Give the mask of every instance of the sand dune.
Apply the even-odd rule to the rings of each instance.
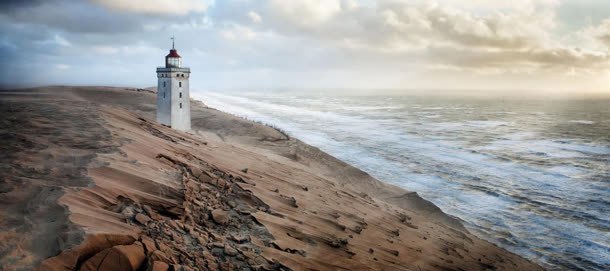
[[[0,270],[379,270],[541,270],[538,266],[467,233],[460,223],[414,193],[381,182],[359,170],[272,128],[235,117],[193,102],[193,132],[183,133],[157,124],[154,120],[154,92],[102,87],[49,87],[0,92],[0,107],[3,117],[0,127],[3,142],[0,146]]]

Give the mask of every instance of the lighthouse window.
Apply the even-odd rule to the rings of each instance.
[[[182,87],[182,82],[179,82],[179,87]]]
[[[163,92],[163,98],[167,97],[166,96],[165,92]]]
[[[184,77],[184,74],[181,74],[181,77]]]
[[[180,91],[179,96],[179,98],[182,98],[182,93]]]
[[[182,108],[182,103],[178,104],[180,105],[180,108]]]
[[[164,80],[163,85],[163,87],[166,87],[166,82]]]

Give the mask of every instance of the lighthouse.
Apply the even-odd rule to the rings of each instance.
[[[185,131],[189,131],[191,127],[190,101],[189,86],[190,68],[186,67],[182,67],[182,59],[175,48],[174,43],[174,39],[172,36],[172,48],[169,53],[165,58],[165,66],[157,68],[158,85],[157,90],[157,122],[178,130]]]

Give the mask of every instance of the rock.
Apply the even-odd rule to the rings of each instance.
[[[231,262],[227,261],[222,263],[221,264],[221,269],[224,270],[235,270],[235,268],[233,264]]]
[[[207,237],[201,236],[200,235],[197,239],[199,243],[199,244],[203,245],[207,244]]]
[[[220,188],[224,188],[226,185],[226,181],[224,179],[220,178],[217,181],[217,187]]]
[[[195,260],[195,262],[196,266],[203,267],[205,266],[205,260],[201,257],[197,257]]]
[[[121,212],[127,219],[131,218],[135,215],[135,211],[133,207],[129,206],[126,206]]]
[[[168,255],[172,254],[172,253],[174,250],[162,241],[156,240],[158,241],[157,244],[160,250]]]
[[[147,253],[151,253],[157,249],[155,244],[153,240],[146,236],[142,236],[142,237],[141,241],[145,249],[146,254]]]
[[[337,238],[335,237],[329,240],[328,240],[327,244],[332,247],[337,248],[344,247],[348,244],[348,240],[344,238]]]
[[[211,212],[213,220],[217,223],[222,225],[226,225],[229,221],[229,219],[228,215],[224,210],[220,209],[216,209]]]
[[[141,243],[137,242],[131,245],[121,245],[106,249],[96,254],[84,262],[80,270],[89,271],[108,271],[112,270],[121,271],[135,271],[142,265],[146,257],[144,253],[144,249]]]
[[[224,249],[222,248],[218,248],[216,247],[211,250],[212,255],[219,257],[224,254]]]
[[[229,256],[233,256],[237,255],[238,251],[237,250],[233,248],[228,245],[225,245],[224,248],[224,253]]]
[[[208,270],[211,271],[215,271],[219,270],[218,264],[214,261],[207,261]]]
[[[243,173],[248,173],[248,168],[245,168],[241,170]]]
[[[91,234],[79,245],[63,251],[60,255],[46,259],[42,262],[40,268],[36,270],[56,270],[57,266],[62,266],[61,270],[77,270],[77,266],[81,265],[82,261],[103,250],[118,245],[128,245],[133,244],[136,240],[131,235],[101,234]]]
[[[154,261],[152,264],[151,269],[149,270],[154,271],[166,271],[169,269],[169,265],[167,263],[159,261]]]
[[[172,270],[175,271],[193,271],[193,269],[185,265],[181,265],[175,264],[176,265],[172,265]]]
[[[202,171],[200,168],[196,167],[192,167],[190,168],[193,176],[199,179],[200,175],[201,177]]]
[[[156,261],[160,261],[168,263],[170,263],[172,262],[168,256],[163,252],[159,250],[156,250],[152,252],[150,256],[151,260]]]
[[[298,208],[297,201],[294,197],[290,197],[288,200],[291,206],[297,208]]]
[[[225,245],[223,243],[219,242],[213,242],[212,245],[214,247],[223,248]]]
[[[175,229],[175,230],[182,231],[182,229],[175,220],[169,220],[168,223],[171,227]]]
[[[231,234],[231,239],[238,243],[243,243],[247,241],[248,241],[248,237],[243,235],[235,234]]]
[[[215,262],[215,258],[210,252],[206,250],[207,251],[203,251],[203,253],[202,253],[205,260],[207,260],[209,262]]]
[[[143,205],[143,209],[146,214],[151,218],[155,220],[161,220],[162,218],[162,216],[160,215],[154,210],[149,206],[147,205]]]
[[[183,243],[184,241],[182,237],[178,234],[174,232],[172,232],[171,236],[172,240],[176,243]]]
[[[147,225],[151,220],[151,218],[146,215],[142,214],[143,213],[139,213],[135,216],[135,220],[141,224],[143,225]]]

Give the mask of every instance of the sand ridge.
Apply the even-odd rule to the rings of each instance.
[[[48,199],[60,202],[56,207],[65,217],[59,224],[77,233],[62,246],[36,254],[35,249],[27,247],[19,252],[26,256],[18,260],[11,247],[3,248],[0,263],[7,270],[27,270],[37,265],[40,270],[85,270],[124,263],[124,269],[187,270],[389,270],[541,270],[538,266],[475,237],[464,230],[458,222],[415,194],[382,183],[362,172],[318,150],[267,126],[252,123],[206,107],[200,103],[193,102],[193,133],[182,133],[154,123],[154,95],[150,92],[107,88],[54,87],[29,90],[33,95],[0,95],[0,101],[18,105],[35,103],[56,105],[47,113],[50,120],[43,125],[56,126],[57,111],[92,113],[65,123],[63,130],[76,129],[80,135],[100,137],[81,141],[81,145],[91,141],[102,145],[80,146],[74,153],[81,152],[91,159],[82,161],[77,184],[37,176],[51,187],[61,187],[62,192]],[[9,196],[16,201],[37,206],[40,202],[19,194],[21,190],[13,182],[0,196],[3,208]],[[3,239],[16,246],[29,242],[15,237],[11,232],[36,233],[47,236],[50,232],[24,228],[9,230],[2,223]],[[9,151],[19,157],[21,165],[29,157],[38,157],[42,151],[26,152],[31,147],[26,144]],[[16,143],[27,134],[47,127],[38,127],[20,131],[7,126]],[[28,171],[14,171],[2,178],[25,178],[33,173]],[[54,149],[63,148],[77,135],[66,133],[66,142],[59,141]],[[17,217],[25,212],[21,209],[6,209],[4,213]],[[62,100],[83,102],[83,108],[66,106]],[[70,169],[72,164],[49,165],[51,170]],[[11,114],[22,114],[28,110],[13,110]],[[17,166],[2,162],[12,170]]]

